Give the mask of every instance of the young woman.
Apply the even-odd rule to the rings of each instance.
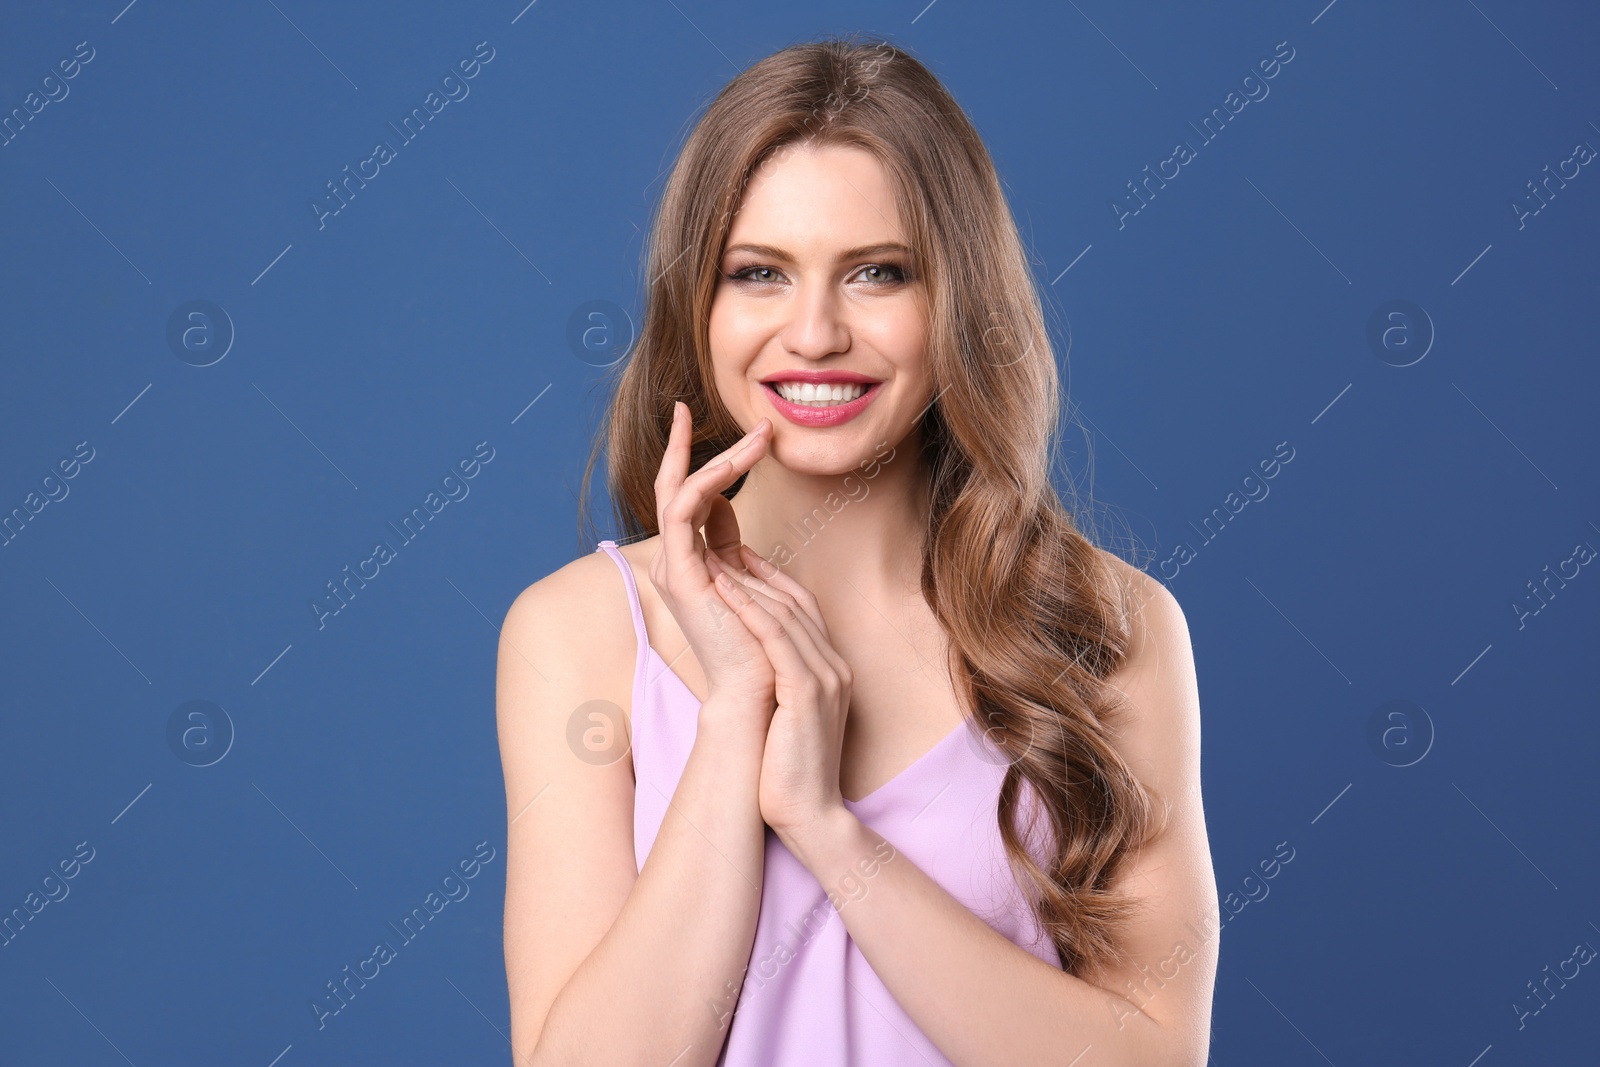
[[[647,315],[609,412],[609,480],[627,543],[609,541],[526,589],[508,611],[499,654],[498,717],[509,817],[505,943],[514,1054],[518,1063],[694,1065],[962,1064],[1203,1065],[1207,1058],[1218,910],[1200,798],[1198,697],[1186,621],[1169,592],[1077,531],[1049,481],[1059,398],[1054,360],[1029,265],[989,156],[969,120],[923,64],[891,45],[830,40],[783,49],[733,79],[700,119],[673,169],[651,234]]]

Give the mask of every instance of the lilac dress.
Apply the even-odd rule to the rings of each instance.
[[[951,1064],[903,1010],[857,948],[821,884],[767,828],[759,917],[751,954],[718,1067],[808,1067],[818,1064],[922,1067]],[[1006,767],[1001,752],[964,721],[923,756],[879,789],[846,807],[996,931],[1054,967],[1060,967],[1052,944],[1043,937],[1008,865],[996,824],[998,789]],[[637,866],[642,869],[684,769],[696,735],[699,700],[649,643],[632,570],[611,539],[598,545],[619,564],[629,597],[638,647],[632,695],[631,752],[635,775],[634,844]],[[732,1004],[707,1005],[707,1010],[721,1016]]]

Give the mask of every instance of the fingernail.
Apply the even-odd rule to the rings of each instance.
[[[719,571],[716,575],[714,580],[721,590],[727,593],[733,592],[733,583],[725,573]]]

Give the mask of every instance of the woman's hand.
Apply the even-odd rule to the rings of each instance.
[[[659,545],[649,571],[651,581],[684,634],[707,679],[709,696],[722,697],[741,707],[754,705],[769,713],[774,703],[775,675],[756,638],[728,614],[727,607],[714,588],[707,562],[717,551],[735,559],[741,538],[732,505],[720,494],[761,458],[770,439],[771,423],[764,417],[746,436],[690,476],[688,470],[693,420],[686,405],[676,401],[669,439],[655,483]]]
[[[741,544],[737,552],[744,567],[736,571],[713,556],[708,560],[718,591],[746,629],[760,641],[760,648],[774,672],[776,708],[768,728],[759,788],[759,803],[763,819],[789,848],[810,829],[823,827],[845,809],[839,783],[839,766],[853,678],[849,665],[834,648],[813,594],[749,547]]]

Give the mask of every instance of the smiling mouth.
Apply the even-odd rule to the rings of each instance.
[[[881,383],[807,383],[786,381],[761,383],[766,387],[790,403],[808,407],[825,408],[844,405],[858,399],[875,388]]]

